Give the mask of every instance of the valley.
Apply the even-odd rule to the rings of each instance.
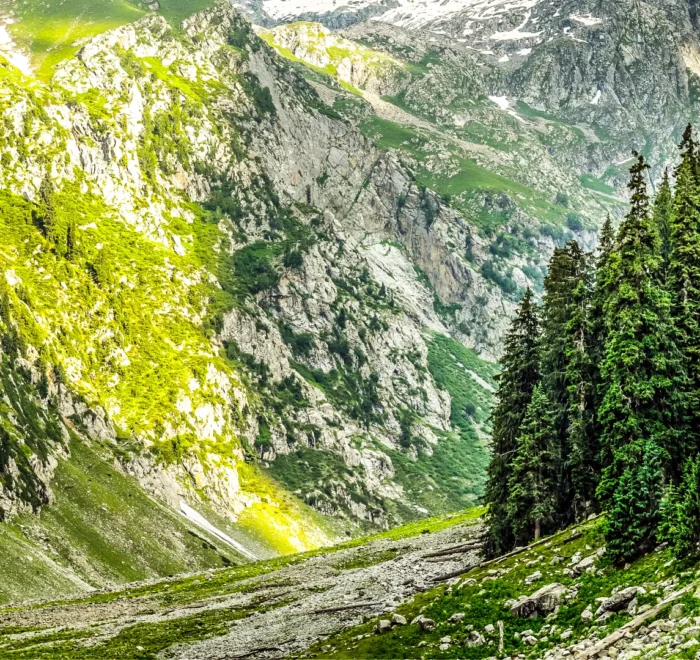
[[[584,311],[556,327],[562,334],[587,317],[577,343],[531,333],[537,354],[562,350],[543,366],[543,382],[580,348],[592,383],[606,354],[588,354],[594,279],[605,280],[592,255],[630,215],[629,168],[640,166],[651,196],[672,207],[662,183],[668,171],[675,186],[680,157],[695,158],[685,127],[699,121],[700,43],[695,5],[684,0],[439,1],[121,0],[0,0],[0,577],[0,656],[9,658],[460,657],[580,658],[619,629],[630,633],[597,653],[599,658],[695,657],[695,563],[656,540],[624,570],[614,547],[604,556],[607,526],[592,485],[558,498],[560,518],[544,521],[544,542],[499,559],[516,546],[515,535],[494,546],[493,458],[515,453],[502,443],[505,417],[520,441],[529,403],[514,397],[510,419],[498,391],[523,353],[510,350],[511,322],[532,302],[533,316],[551,314],[552,270],[565,256],[581,266],[581,289],[565,289]],[[512,612],[513,601],[555,583],[555,606],[531,620]],[[587,617],[618,589],[639,589],[624,607]],[[557,450],[565,483],[580,448],[565,438]],[[681,458],[675,474],[664,475],[664,502],[677,500]],[[552,399],[563,409],[575,388],[567,380]],[[660,235],[647,241],[653,248],[646,273],[658,268]],[[666,293],[646,337],[665,322]],[[589,415],[597,380],[578,407]],[[673,241],[668,226],[663,245],[666,269]],[[534,377],[515,393],[532,397]],[[557,417],[562,438],[574,427]],[[650,620],[624,628],[647,611]],[[547,417],[530,410],[530,425]]]

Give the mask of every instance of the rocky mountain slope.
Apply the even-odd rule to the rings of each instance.
[[[497,356],[499,335],[514,301],[463,257],[465,244],[481,259],[491,244],[449,203],[428,189],[401,159],[377,146],[327,102],[295,69],[257,37],[237,11],[225,3],[191,16],[176,30],[158,13],[96,36],[51,66],[51,78],[17,66],[19,54],[35,61],[21,43],[22,12],[7,26],[6,61],[0,61],[0,197],[2,363],[7,382],[0,473],[4,564],[15,578],[1,590],[4,599],[82,591],[105,584],[242,561],[322,545],[338,535],[471,505],[481,493],[487,456],[488,418],[498,368],[477,355]],[[24,551],[37,558],[36,579],[28,579],[14,559]],[[137,528],[148,530],[141,546],[132,539]]]
[[[4,401],[0,450],[1,561],[15,578],[0,590],[3,600],[62,593],[318,547],[338,537],[475,504],[482,493],[500,339],[524,287],[540,290],[547,258],[555,246],[573,237],[592,249],[601,218],[624,209],[625,166],[631,147],[644,150],[660,175],[684,123],[696,116],[696,19],[687,4],[495,2],[317,4],[248,2],[243,8],[265,25],[255,29],[231,3],[117,2],[104,5],[75,0],[69,3],[0,3],[0,320]],[[343,30],[339,33],[317,24],[279,25],[290,18],[312,18]],[[15,559],[27,553],[40,568],[26,572]],[[141,545],[131,541],[135,529],[149,529]]]

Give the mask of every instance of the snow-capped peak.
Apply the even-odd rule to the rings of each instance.
[[[420,28],[458,14],[465,14],[468,19],[477,20],[484,20],[516,11],[527,12],[544,0],[398,0],[399,6],[378,14],[374,19],[407,28]],[[313,14],[319,16],[335,12],[352,12],[375,6],[380,8],[386,4],[383,0],[262,0],[262,8],[273,20],[286,21],[293,20],[300,16]]]

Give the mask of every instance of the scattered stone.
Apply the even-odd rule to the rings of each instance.
[[[407,624],[407,621],[405,617],[401,615],[395,613],[394,615],[393,613],[391,620],[391,624],[395,626],[402,626]]]
[[[448,620],[449,623],[459,623],[465,618],[465,614],[463,613],[456,613],[452,615],[451,615],[449,619]]]
[[[599,616],[606,612],[618,612],[627,608],[632,600],[638,595],[642,595],[646,593],[645,589],[636,586],[619,590],[610,597],[602,600],[595,616]]]
[[[483,635],[475,631],[472,631],[467,641],[467,645],[471,647],[486,645],[486,641]]]
[[[420,629],[427,631],[431,631],[435,630],[436,624],[435,626],[435,621],[429,618],[422,618],[419,623]]]
[[[581,613],[581,617],[584,622],[590,622],[593,618],[593,614],[591,605],[590,605]]]
[[[487,624],[484,629],[487,634],[492,634],[495,632],[495,628],[493,624]]]
[[[685,607],[684,603],[676,603],[672,608],[670,614],[670,619],[680,619],[683,615]]]
[[[592,555],[583,559],[577,564],[572,569],[576,575],[581,575],[585,572],[587,572],[595,568],[595,563],[597,560],[597,555]]]
[[[536,571],[536,572],[530,575],[525,578],[525,582],[528,586],[538,581],[543,577],[541,571]]]
[[[538,639],[531,635],[530,636],[524,637],[522,638],[523,643],[530,646],[534,646],[538,644]]]

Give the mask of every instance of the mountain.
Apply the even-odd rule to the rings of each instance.
[[[501,342],[517,303],[528,286],[540,294],[550,253],[573,237],[592,250],[604,215],[623,216],[630,149],[642,150],[652,164],[655,180],[673,160],[682,128],[697,116],[697,39],[693,6],[680,2],[468,2],[306,3],[113,0],[109,3],[0,0],[0,322],[3,398],[0,420],[0,568],[12,578],[0,587],[3,601],[78,594],[96,588],[310,550],[345,537],[475,505],[483,494]]]
[[[368,139],[353,122],[340,115],[295,69],[258,38],[237,11],[225,3],[195,14],[175,30],[163,14],[136,7],[144,17],[62,47],[77,33],[57,25],[52,46],[28,31],[48,8],[19,6],[5,25],[5,60],[0,68],[4,120],[0,142],[1,160],[3,436],[1,459],[2,569],[14,577],[1,587],[4,600],[43,597],[317,547],[343,535],[475,504],[483,489],[491,404],[498,367],[479,356],[497,356],[497,337],[516,298],[492,284],[460,254],[468,242],[476,258],[485,258],[489,244],[454,208],[420,182],[406,164]],[[465,347],[458,337],[481,330]],[[74,23],[89,19],[81,5]],[[18,559],[34,557],[30,572]]]

